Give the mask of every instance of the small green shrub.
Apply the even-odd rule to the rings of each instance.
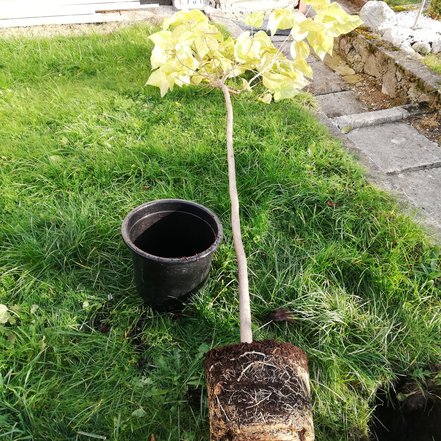
[[[434,72],[438,74],[441,74],[441,55],[439,54],[429,54],[424,58],[424,62],[427,67]]]
[[[441,17],[441,0],[431,0],[429,10],[429,14],[432,18],[436,19],[440,19]]]

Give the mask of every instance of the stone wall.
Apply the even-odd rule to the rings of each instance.
[[[341,36],[337,39],[334,50],[346,60],[351,67],[358,73],[368,74],[376,78],[381,85],[382,92],[392,97],[405,97],[410,103],[427,103],[430,107],[437,109],[441,107],[441,77],[433,73],[419,61],[402,51],[395,49],[387,42],[364,30],[357,29],[349,34]]]

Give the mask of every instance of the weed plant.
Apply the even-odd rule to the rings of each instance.
[[[427,67],[434,72],[440,75],[441,75],[441,54],[430,54],[424,57],[424,62]]]
[[[415,5],[417,5],[420,3],[419,0],[387,0],[386,3],[393,9],[397,12],[401,12],[403,10],[410,10],[414,9]]]
[[[441,17],[441,1],[439,0],[431,0],[430,2],[429,11],[428,11],[430,16],[435,19],[440,19]]]
[[[147,42],[148,26],[135,26],[107,35],[29,39],[3,39],[0,46],[0,217],[0,301],[13,311],[13,322],[0,327],[0,440],[142,440],[154,434],[157,441],[208,441],[208,428],[202,362],[205,351],[215,346],[237,342],[239,331],[234,252],[230,238],[223,99],[220,93],[195,94],[192,89],[178,90],[161,100],[156,90],[145,87],[151,45]],[[420,376],[431,362],[440,361],[440,253],[388,195],[372,187],[353,160],[299,102],[281,102],[268,106],[245,97],[235,99],[237,166],[244,236],[250,266],[255,338],[277,338],[301,346],[309,356],[317,439],[329,441],[358,440],[365,438],[376,390],[403,375]],[[120,226],[125,214],[140,203],[160,198],[183,198],[200,202],[220,214],[225,230],[225,240],[215,258],[209,281],[181,315],[158,314],[142,306],[132,282],[131,256],[120,238]],[[291,310],[290,322],[271,322],[267,315],[276,309]]]

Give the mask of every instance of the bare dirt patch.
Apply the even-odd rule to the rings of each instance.
[[[418,116],[411,118],[410,121],[411,125],[417,129],[421,133],[425,136],[432,141],[436,142],[441,146],[441,114],[434,114]]]
[[[107,23],[89,24],[53,25],[44,25],[25,27],[19,27],[0,29],[0,37],[3,38],[30,37],[42,37],[65,36],[79,36],[94,33],[106,34],[111,33],[124,26],[127,26],[128,23],[116,22],[111,22]]]
[[[371,111],[387,109],[393,107],[405,104],[405,98],[393,98],[381,92],[381,85],[376,78],[365,74],[359,74],[361,78],[360,81],[354,84],[350,84],[351,89],[357,94],[359,98],[367,107]]]
[[[108,34],[114,32],[119,29],[135,23],[146,23],[156,26],[161,24],[164,18],[172,12],[171,6],[169,10],[166,8],[138,11],[126,11],[103,13],[103,23],[83,24],[40,25],[22,27],[0,28],[0,38],[31,37],[75,36],[87,35],[95,33],[104,34]]]

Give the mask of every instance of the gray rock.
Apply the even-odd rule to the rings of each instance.
[[[382,87],[381,92],[391,97],[396,97],[397,95],[398,83],[396,76],[396,70],[394,66],[392,66],[387,70],[382,79]]]
[[[414,55],[415,53],[415,52],[411,46],[409,42],[405,41],[400,47],[401,50],[410,55]]]
[[[370,54],[367,58],[365,62],[364,68],[364,72],[367,74],[375,77],[381,79],[386,70],[386,68],[382,62],[381,59],[377,58],[376,54]]]
[[[397,25],[397,17],[395,13],[385,2],[381,1],[369,1],[361,8],[359,15],[362,20],[363,20],[364,24],[373,30],[381,33],[383,31],[389,28],[392,28]]]
[[[384,31],[383,35],[382,35],[385,40],[390,42],[392,44],[397,47],[401,46],[404,40],[404,38],[400,34],[397,28],[389,28]]]
[[[435,38],[432,43],[432,52],[436,54],[439,53],[441,53],[441,36],[436,38]]]
[[[431,52],[431,48],[429,43],[421,41],[418,41],[412,45],[412,49],[418,53],[422,55],[426,55]]]

